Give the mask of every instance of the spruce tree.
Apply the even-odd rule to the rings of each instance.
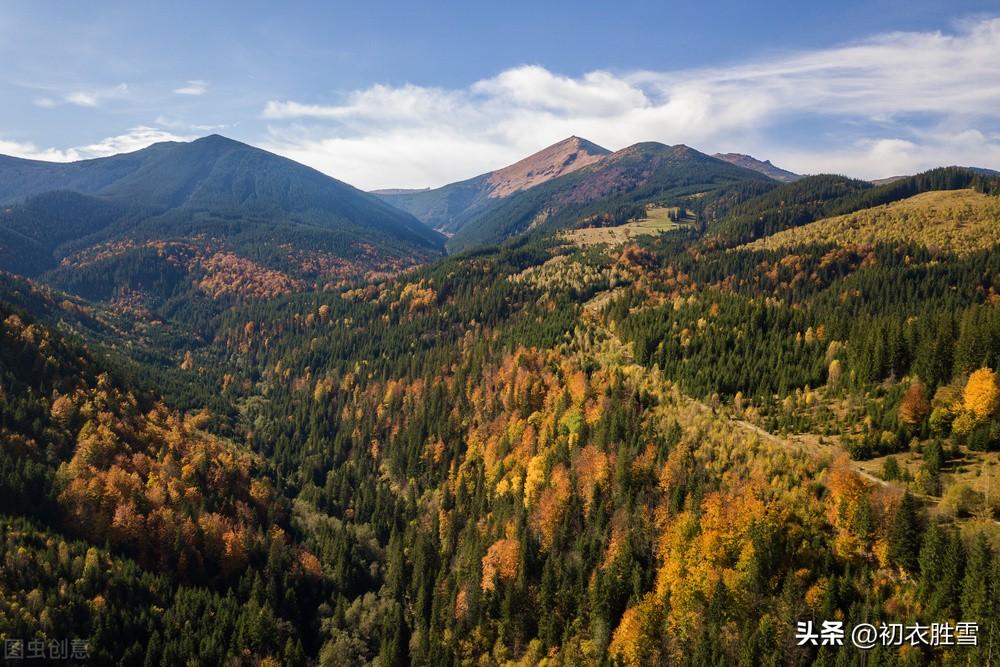
[[[907,492],[904,496],[894,516],[888,533],[889,555],[891,561],[910,574],[916,573],[919,566],[919,561],[922,527],[918,518],[916,503],[912,496]]]

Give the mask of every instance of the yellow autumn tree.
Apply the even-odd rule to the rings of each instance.
[[[662,664],[664,658],[661,639],[663,635],[662,620],[663,609],[655,594],[647,593],[645,597],[635,606],[625,611],[613,635],[608,651],[621,665],[636,666]]]
[[[963,393],[963,407],[974,414],[979,419],[984,419],[998,412],[1000,408],[1000,390],[997,383],[996,373],[990,368],[981,368],[971,374]]]

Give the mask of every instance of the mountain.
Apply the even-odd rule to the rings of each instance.
[[[581,169],[599,160],[611,152],[580,137],[572,136],[504,168],[434,189],[420,190],[381,190],[374,193],[393,205],[412,214],[429,226],[448,234],[456,233],[462,227],[462,220],[475,210],[486,208],[495,201]]]
[[[132,153],[62,165],[0,156],[0,268],[31,276],[59,269],[56,284],[71,288],[76,268],[100,264],[105,274],[150,252],[190,274],[198,264],[228,262],[269,275],[269,281],[332,282],[373,271],[389,273],[440,255],[444,238],[404,212],[367,193],[293,161],[214,134],[192,142],[166,142]]]
[[[380,189],[369,191],[370,194],[379,195],[400,195],[411,194],[429,191],[431,188],[428,187],[424,188],[394,188]]]
[[[802,178],[802,176],[778,167],[774,165],[768,160],[761,161],[749,155],[736,153],[717,153],[712,156],[735,165],[762,173],[775,180],[782,182],[791,182]]]
[[[553,230],[576,226],[598,219],[624,221],[641,206],[650,203],[692,203],[692,196],[703,197],[707,193],[738,183],[774,183],[767,176],[704,154],[684,145],[670,146],[654,142],[633,145],[609,155],[569,174],[565,174],[533,188],[516,192],[487,206],[468,212],[458,219],[461,224],[457,232],[448,242],[449,251],[459,251],[483,244],[497,243],[530,229]]]
[[[908,178],[908,175],[897,175],[877,179],[873,179],[869,182],[877,186],[889,184],[902,179]]]

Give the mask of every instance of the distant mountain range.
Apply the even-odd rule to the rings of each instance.
[[[412,214],[429,226],[450,235],[457,233],[463,225],[463,221],[476,211],[489,208],[494,201],[576,171],[592,164],[611,152],[585,139],[573,136],[550,146],[509,166],[468,179],[434,189],[414,190],[397,189],[381,190],[374,192],[389,203]]]
[[[717,153],[712,156],[732,164],[762,173],[775,180],[782,182],[792,182],[801,178],[803,176],[778,167],[774,165],[768,160],[761,161],[749,155],[734,153]]]
[[[442,252],[446,240],[450,251],[499,242],[530,229],[571,227],[590,217],[612,216],[618,208],[694,194],[740,181],[791,180],[798,176],[746,155],[731,154],[710,157],[687,147],[648,143],[613,152],[575,135],[506,167],[436,189],[390,189],[368,194],[298,163],[216,134],[191,142],[164,142],[133,153],[69,163],[52,163],[0,156],[0,268],[29,276],[48,274],[54,284],[81,289],[78,269],[98,267],[109,277],[123,263],[134,265],[156,245],[158,255],[194,274],[221,256],[284,285],[335,282],[371,273],[391,272],[429,260]],[[91,297],[107,297],[112,285],[91,289]]]
[[[323,282],[372,271],[391,271],[421,262],[441,254],[444,238],[412,216],[376,197],[293,161],[214,134],[189,143],[159,143],[133,153],[71,163],[51,163],[0,156],[0,268],[31,276],[57,269],[66,286],[77,284],[68,274],[83,265],[100,264],[110,276],[121,263],[134,263],[155,245],[160,255],[183,254],[187,259],[171,258],[190,269],[220,256],[232,262],[249,262],[262,271],[277,271],[290,280]]]
[[[646,204],[656,203],[665,204],[693,203],[690,198],[704,195],[723,187],[745,182],[774,182],[765,175],[704,154],[684,145],[671,146],[647,141],[607,155],[578,170],[554,178],[532,188],[519,190],[465,212],[451,223],[456,233],[448,242],[449,251],[460,251],[484,244],[497,243],[529,230],[549,231],[579,226],[613,224],[641,214]]]
[[[968,170],[968,171],[985,176],[1000,176],[1000,171],[992,169],[979,167],[955,167],[955,168]],[[876,185],[882,185],[894,182],[909,177],[909,175],[897,175],[870,180],[870,182]]]
[[[704,190],[742,180],[762,180],[760,175],[780,182],[791,182],[801,176],[749,156],[734,153],[708,156],[685,146],[671,147],[653,142],[635,145],[614,153],[580,137],[572,136],[507,167],[472,178],[433,189],[388,189],[373,192],[388,202],[411,213],[426,224],[450,236],[448,246],[453,252],[483,243],[496,243],[545,222],[548,228],[574,225],[573,215],[607,214],[608,210],[593,210],[595,202],[608,200],[606,209]]]
[[[685,208],[703,225],[728,213],[736,204],[797,182],[805,185],[786,195],[808,208],[818,192],[825,198],[859,192],[868,184],[837,177],[803,177],[748,155],[733,153],[707,155],[682,144],[638,143],[613,153],[581,137],[571,136],[509,166],[440,188],[416,190],[394,189],[368,193],[285,158],[214,134],[192,142],[163,142],[132,153],[70,163],[52,163],[0,156],[0,269],[43,279],[50,284],[100,302],[141,294],[146,303],[163,303],[182,293],[209,297],[270,296],[388,275],[431,260],[442,254],[503,242],[527,232],[543,234],[578,227],[614,226],[643,216],[649,205]],[[734,239],[757,238],[765,225],[747,210]],[[897,176],[899,193],[926,191]],[[966,171],[989,177],[999,172],[974,168]]]

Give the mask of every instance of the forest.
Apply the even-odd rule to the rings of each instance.
[[[945,168],[880,186],[835,176],[807,177],[791,183],[692,179],[560,207],[547,224],[526,228],[543,189],[503,205],[500,222],[527,233],[421,264],[376,264],[366,276],[273,245],[252,257],[239,234],[213,244],[152,238],[48,270],[50,286],[7,274],[0,283],[0,638],[30,641],[85,639],[91,665],[995,665],[1000,651],[1000,251],[995,234],[1000,179]],[[683,210],[685,223],[624,241],[581,245],[569,242],[559,227],[614,227],[644,216],[650,206]],[[850,645],[851,627],[926,626],[926,633],[864,649]],[[849,631],[844,645],[801,641],[801,627],[839,621]],[[929,629],[960,626],[949,642]]]

